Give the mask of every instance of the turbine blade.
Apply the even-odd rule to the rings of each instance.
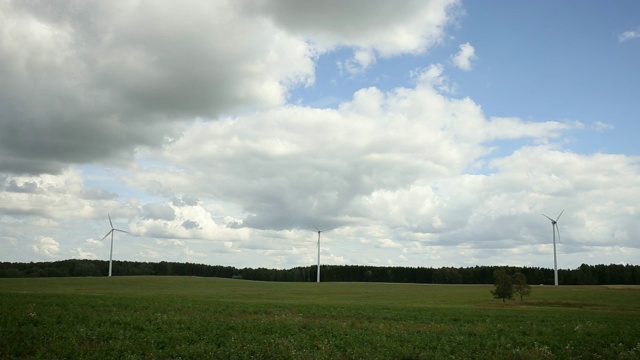
[[[332,228],[320,229],[318,229],[318,231],[323,232],[324,232],[330,231],[336,229],[336,227]]]
[[[321,231],[318,227],[314,225],[314,227],[317,231]]]
[[[108,216],[111,228],[113,229],[113,226],[112,221],[109,214],[108,215]]]
[[[564,209],[563,209],[556,219],[557,222],[563,213],[564,211]]]
[[[551,221],[553,222],[556,221],[546,215],[544,214],[542,214],[542,215]]]
[[[113,229],[107,233],[101,240],[102,241],[110,235],[113,231]]]
[[[117,231],[125,233],[130,233],[128,232],[123,230],[117,229],[113,229],[113,231]]]
[[[557,224],[555,224],[555,229],[557,233],[558,237],[558,242],[561,243],[560,236],[559,228]]]

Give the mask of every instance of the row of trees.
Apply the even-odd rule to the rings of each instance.
[[[438,268],[416,267],[386,267],[355,265],[322,265],[321,270],[321,281],[338,282],[386,282],[409,283],[466,284],[494,284],[494,270],[503,270],[510,274],[522,273],[531,284],[553,284],[553,269],[530,267],[477,266],[462,268],[446,267]],[[316,281],[316,266],[298,267],[289,269],[239,268],[227,266],[169,262],[143,262],[113,261],[113,276],[144,275],[219,277],[226,278],[240,278],[249,280],[311,282]],[[0,262],[0,277],[56,277],[79,276],[106,276],[108,272],[108,261],[96,260],[63,260],[65,261],[20,263]],[[558,271],[560,284],[569,285],[640,284],[640,265],[590,265],[584,264],[576,269],[562,269]]]

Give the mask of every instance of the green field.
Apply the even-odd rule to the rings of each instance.
[[[533,294],[523,302],[494,300],[489,293],[490,286],[386,284],[374,283],[281,283],[193,277],[115,277],[111,278],[54,278],[0,279],[0,358],[85,359],[364,359],[640,359],[640,288],[592,286],[558,287],[545,286],[533,287]]]

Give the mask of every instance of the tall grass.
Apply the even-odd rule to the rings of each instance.
[[[188,359],[446,359],[640,359],[640,288],[613,289],[604,287],[534,287],[532,297],[524,302],[515,301],[505,304],[490,297],[489,286],[454,286],[345,283],[272,283],[222,279],[177,277],[124,277],[116,278],[0,279],[0,358],[157,359],[181,358]]]

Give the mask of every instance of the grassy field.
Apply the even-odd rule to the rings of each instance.
[[[494,300],[489,293],[490,286],[421,285],[358,283],[275,283],[209,278],[175,277],[116,277],[112,278],[56,278],[0,279],[0,358],[41,359],[332,359],[640,359],[640,287],[533,287],[532,296],[523,302]]]

